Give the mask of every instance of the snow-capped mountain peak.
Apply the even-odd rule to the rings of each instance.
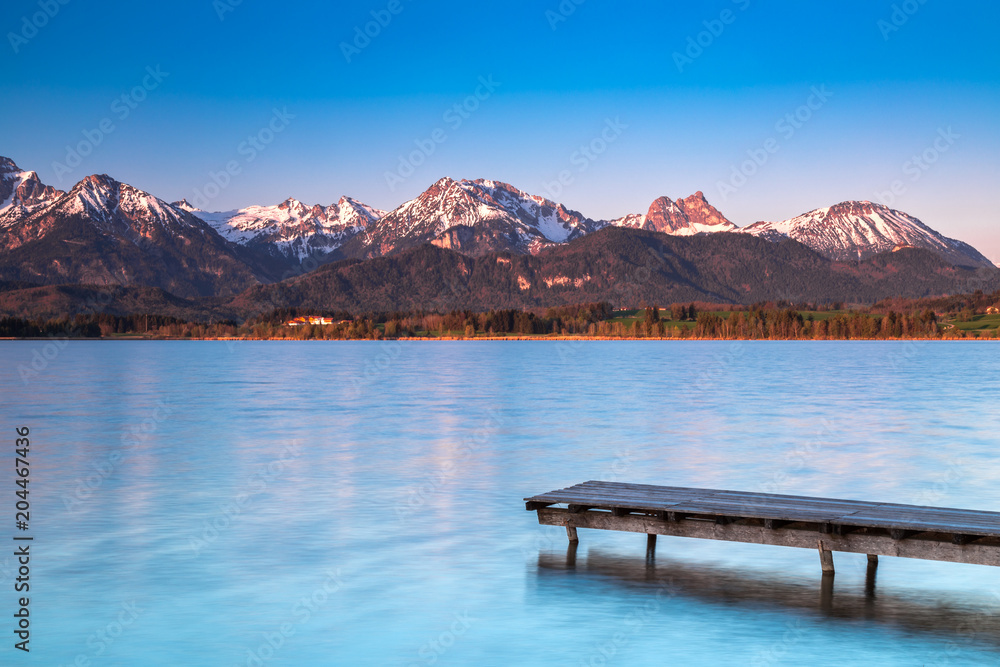
[[[35,171],[22,171],[10,158],[0,157],[0,226],[8,226],[14,224],[65,194],[65,193],[42,183]]]
[[[709,203],[700,190],[692,195],[673,201],[668,197],[662,196],[653,201],[645,215],[633,214],[609,222],[610,225],[648,230],[681,236],[687,236],[704,233],[728,232],[738,228]]]
[[[128,184],[122,183],[105,174],[87,176],[78,183],[63,197],[52,204],[54,211],[66,216],[78,215],[90,220],[98,226],[112,225],[115,232],[120,232],[124,224],[144,236],[150,236],[153,226],[183,234],[185,230],[198,225],[196,221],[182,211],[149,193]]]
[[[203,251],[205,244],[224,243],[221,239],[211,241],[206,235],[215,236],[211,229],[200,220],[133,186],[119,182],[107,175],[90,175],[76,183],[69,191],[38,205],[14,223],[0,225],[0,244],[9,253],[26,246],[65,250],[65,257],[56,254],[49,269],[61,275],[68,275],[79,270],[80,276],[100,282],[127,278],[128,262],[119,256],[113,263],[120,260],[127,273],[114,276],[101,270],[91,274],[89,264],[79,266],[65,260],[79,247],[99,247],[103,250],[90,258],[95,266],[104,264],[104,251],[112,254],[126,247],[133,248],[125,254],[137,252],[141,254],[152,248],[189,246]]]
[[[803,243],[824,256],[841,261],[859,261],[876,254],[893,251],[902,247],[922,248],[933,251],[956,264],[970,266],[990,266],[991,262],[966,243],[943,236],[913,216],[878,203],[852,200],[813,210],[787,220],[772,222],[758,222],[737,230],[771,240],[787,237]]]
[[[543,197],[526,193],[507,183],[486,179],[457,181],[445,176],[414,199],[403,204],[380,220],[366,235],[365,256],[374,256],[428,242],[443,246],[476,253],[494,250],[508,250],[533,253],[548,245],[565,242],[598,228],[598,223]]]
[[[289,198],[274,206],[249,206],[241,209],[221,212],[209,212],[194,208],[185,199],[174,203],[175,207],[188,211],[210,225],[226,239],[241,245],[263,247],[272,246],[281,254],[298,262],[311,255],[325,255],[335,250],[383,216],[385,212],[348,197],[342,197],[337,203],[326,206],[317,205],[309,206],[294,198]]]
[[[490,252],[536,253],[549,246],[565,243],[608,226],[642,229],[679,236],[735,231],[779,242],[789,237],[836,261],[858,261],[877,254],[910,247],[927,249],[959,266],[993,266],[985,257],[969,245],[942,235],[911,215],[868,201],[848,201],[811,211],[786,220],[756,223],[740,229],[710,204],[701,191],[675,201],[665,196],[654,200],[644,214],[633,213],[614,220],[594,220],[545,197],[528,193],[502,181],[490,179],[460,180],[444,176],[412,200],[387,213],[345,195],[331,205],[310,205],[291,197],[271,206],[258,205],[222,212],[201,211],[185,199],[171,204],[105,175],[87,176],[66,193],[43,184],[35,172],[21,170],[11,159],[0,157],[0,231],[9,250],[42,237],[63,218],[89,234],[92,228],[130,243],[169,237],[182,244],[190,243],[196,231],[225,246],[212,230],[226,240],[252,250],[251,255],[276,265],[301,262],[308,257],[376,257],[429,242],[475,256]]]

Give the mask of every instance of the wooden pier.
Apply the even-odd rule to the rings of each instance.
[[[834,573],[833,551],[867,554],[870,567],[876,566],[880,555],[974,564],[1000,566],[1000,512],[994,512],[735,491],[591,481],[524,499],[528,511],[537,511],[539,524],[565,526],[570,542],[578,541],[578,528],[588,528],[646,533],[648,555],[655,551],[656,535],[664,535],[818,549],[823,573]]]

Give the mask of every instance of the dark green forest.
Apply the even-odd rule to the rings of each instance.
[[[615,310],[610,302],[596,302],[531,310],[509,309],[428,311],[424,310],[353,313],[349,311],[278,308],[240,323],[235,320],[192,320],[157,314],[136,313],[125,315],[102,313],[45,319],[0,318],[0,336],[20,338],[229,338],[322,340],[532,337],[567,337],[641,339],[848,340],[992,338],[998,337],[1000,292],[980,293],[923,299],[889,299],[867,308],[843,310],[843,304],[765,302],[744,306],[705,302],[673,303],[662,308],[654,304],[631,310]],[[292,319],[325,317],[331,323],[290,325]]]

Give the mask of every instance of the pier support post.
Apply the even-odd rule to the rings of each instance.
[[[833,607],[834,581],[835,577],[832,572],[824,572],[821,578],[820,601],[820,609],[828,613],[832,611]]]
[[[573,526],[566,526],[566,530],[569,542],[574,543],[579,542],[579,540],[577,532],[577,528]]]
[[[878,563],[878,555],[869,554],[867,555],[868,561],[866,573],[865,592],[866,597],[870,600],[875,597],[876,576]]]
[[[651,533],[647,535],[647,545],[646,556],[651,557],[655,556],[655,551],[657,538],[656,534]]]
[[[835,573],[832,551],[826,549],[822,540],[819,540],[818,545],[822,571],[825,574],[831,574]]]

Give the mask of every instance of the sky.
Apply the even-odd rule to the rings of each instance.
[[[749,0],[682,2],[568,0],[492,3],[404,0],[274,3],[251,0],[209,0],[150,3],[5,0],[0,49],[0,153],[64,190],[90,173],[105,173],[170,201],[185,198],[213,212],[295,198],[309,204],[330,204],[346,194],[378,208],[393,209],[442,177],[499,180],[554,200],[597,220],[644,212],[658,196],[683,197],[699,191],[737,225],[783,219],[849,199],[874,200],[908,212],[944,234],[967,241],[1000,263],[1000,41],[1000,3],[984,0],[845,0],[834,3]]]

